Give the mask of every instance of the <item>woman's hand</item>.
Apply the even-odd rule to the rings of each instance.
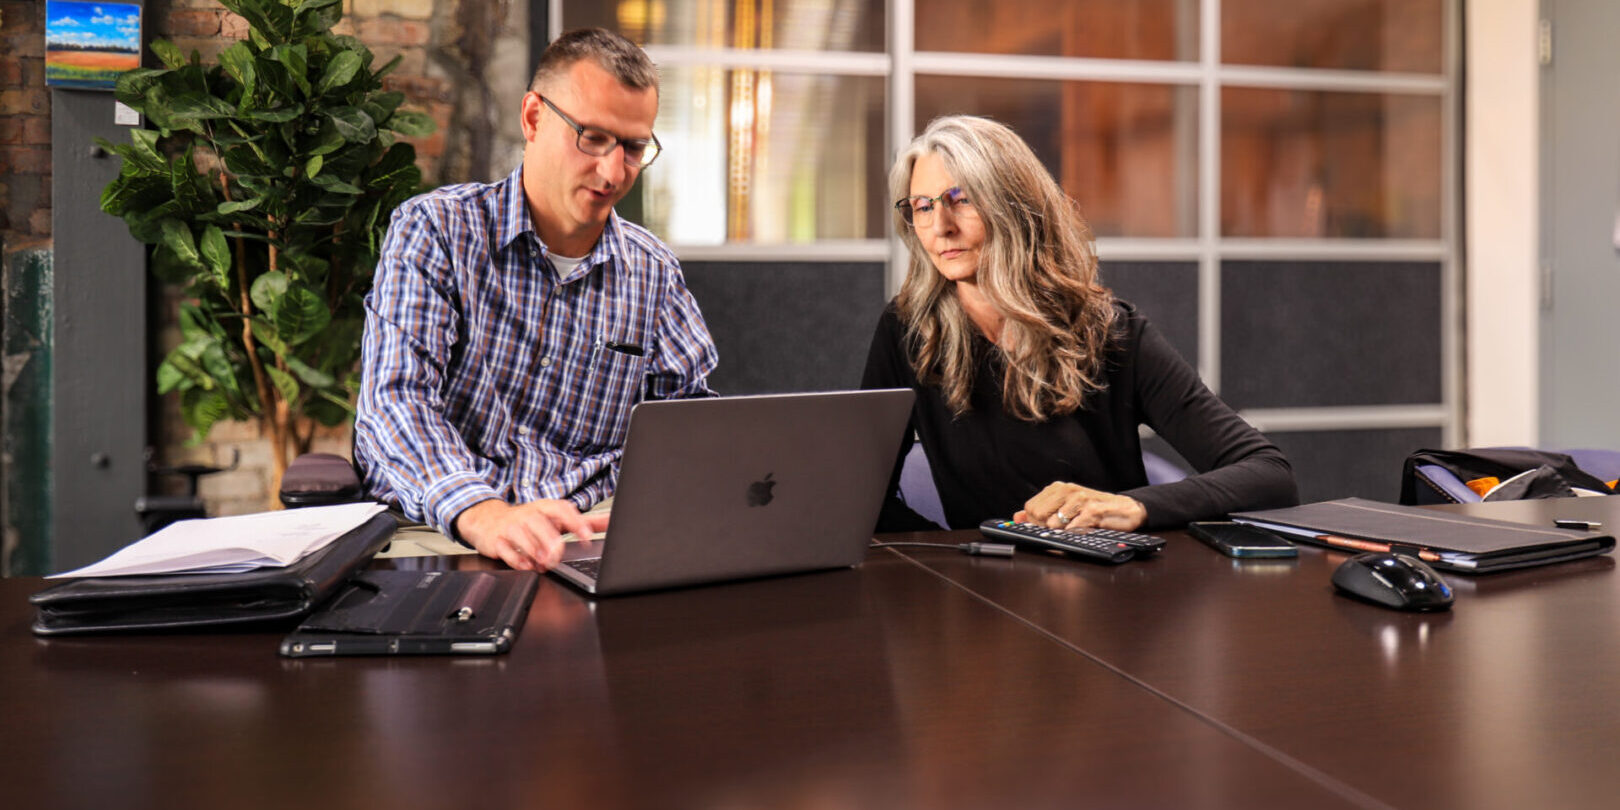
[[[1049,527],[1079,530],[1097,528],[1132,531],[1142,526],[1147,516],[1145,507],[1139,502],[1127,496],[1104,492],[1065,482],[1053,482],[1026,502],[1024,510],[1014,516],[1015,521],[1033,523]]]

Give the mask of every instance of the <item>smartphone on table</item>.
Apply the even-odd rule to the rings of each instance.
[[[1298,549],[1294,544],[1277,534],[1254,526],[1234,522],[1218,521],[1198,521],[1187,524],[1190,534],[1228,556],[1236,558],[1274,558],[1297,557]]]

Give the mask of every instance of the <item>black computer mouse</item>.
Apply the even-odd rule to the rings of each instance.
[[[1356,555],[1339,566],[1332,578],[1333,584],[1342,591],[1355,597],[1394,609],[1412,611],[1437,611],[1449,609],[1455,600],[1452,589],[1429,565],[1416,557],[1405,554],[1385,552],[1370,552]]]

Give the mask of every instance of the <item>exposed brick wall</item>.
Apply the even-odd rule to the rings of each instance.
[[[33,0],[0,0],[0,239],[8,251],[43,245],[51,235],[50,210],[50,99],[44,83],[44,3]]]

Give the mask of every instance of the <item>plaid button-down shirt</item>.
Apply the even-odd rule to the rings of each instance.
[[[455,185],[413,198],[396,210],[383,247],[373,290],[368,297],[354,450],[371,495],[448,534],[460,511],[490,497],[518,503],[544,498],[566,498],[583,510],[613,493],[631,408],[639,400],[713,395],[705,380],[717,363],[716,349],[672,253],[650,233],[613,215],[588,257],[565,276],[558,275],[531,223],[522,188],[520,167],[500,183]]]

